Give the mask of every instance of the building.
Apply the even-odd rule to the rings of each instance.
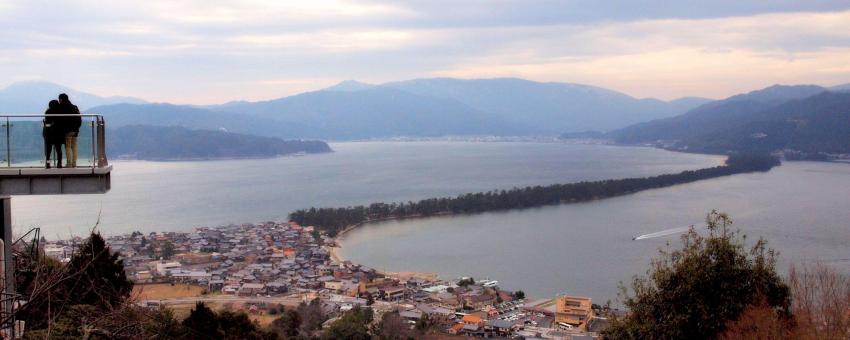
[[[559,324],[565,324],[582,329],[586,328],[587,323],[593,315],[591,298],[585,297],[565,296],[557,297],[556,303],[555,322]]]
[[[260,283],[243,283],[238,292],[239,295],[244,296],[250,296],[258,294],[265,294],[265,285]]]

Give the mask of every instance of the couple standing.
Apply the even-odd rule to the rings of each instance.
[[[62,145],[65,145],[65,151],[67,159],[66,163],[66,167],[76,167],[77,155],[77,138],[82,121],[78,107],[71,102],[67,94],[62,93],[58,96],[58,100],[50,100],[49,107],[45,113],[43,132],[43,136],[45,140],[45,148],[46,168],[51,168],[51,153],[55,150],[56,158],[56,168],[62,168]]]

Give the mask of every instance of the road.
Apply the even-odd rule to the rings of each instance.
[[[304,299],[302,295],[293,295],[281,297],[255,297],[249,297],[225,295],[214,295],[212,296],[184,297],[185,298],[172,298],[157,300],[143,300],[142,303],[149,302],[158,302],[162,305],[170,305],[193,304],[199,302],[210,303],[208,302],[225,303],[255,303],[278,304],[293,307],[298,306]]]

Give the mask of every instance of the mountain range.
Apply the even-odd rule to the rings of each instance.
[[[233,102],[207,108],[220,112],[231,112],[290,122],[297,121],[313,127],[324,129],[322,138],[347,139],[404,136],[478,135],[537,135],[554,134],[565,131],[608,130],[647,120],[679,114],[711,100],[703,98],[685,98],[669,102],[653,99],[637,99],[616,91],[586,85],[562,83],[543,83],[514,78],[476,79],[430,78],[371,85],[350,80],[322,90],[261,102]]]
[[[69,93],[84,111],[104,114],[110,128],[138,125],[157,126],[179,126],[184,128],[293,139],[301,138],[343,140],[397,137],[419,137],[477,135],[550,135],[558,132],[574,138],[606,138],[625,144],[653,144],[681,150],[724,153],[734,151],[797,148],[808,153],[826,152],[835,153],[849,152],[844,146],[844,125],[841,116],[847,107],[842,92],[850,91],[850,83],[829,88],[813,85],[777,85],[715,101],[695,96],[671,101],[639,99],[608,89],[579,84],[535,82],[516,78],[474,79],[431,78],[376,84],[368,84],[349,80],[324,89],[265,101],[236,101],[218,105],[197,106],[150,103],[132,97],[101,97],[49,83],[30,82],[13,84],[0,92],[0,108],[9,113],[31,112],[36,104],[45,102],[59,92]],[[199,133],[185,133],[196,138],[207,135]],[[833,136],[826,139],[816,139],[819,130],[822,136]]]
[[[17,83],[0,92],[0,110],[5,113],[26,113],[41,112],[45,102],[59,92],[68,92],[84,111],[101,113],[108,116],[112,126],[139,124],[154,125],[178,125],[190,128],[213,129],[286,138],[314,138],[343,140],[410,136],[485,135],[549,135],[567,131],[599,130],[605,131],[623,127],[633,123],[679,114],[711,100],[702,98],[684,98],[668,102],[655,99],[638,99],[616,91],[586,85],[562,83],[543,83],[513,78],[463,80],[448,78],[431,78],[375,85],[348,80],[329,88],[271,100],[254,102],[238,101],[218,105],[198,106],[147,103],[137,98],[98,97],[49,83]]]
[[[673,149],[709,153],[768,152],[783,150],[801,154],[808,158],[818,158],[825,154],[850,154],[850,98],[849,85],[827,88],[811,85],[784,86],[775,85],[770,87],[705,104],[679,116],[641,123],[608,133],[604,137],[625,144],[654,144]]]
[[[60,93],[66,93],[81,110],[86,110],[98,106],[122,103],[143,104],[147,103],[145,100],[133,97],[123,96],[115,96],[105,97],[73,89],[53,83],[41,81],[24,81],[14,83],[4,89],[0,89],[0,114],[41,114],[46,110],[49,101],[57,98]]]

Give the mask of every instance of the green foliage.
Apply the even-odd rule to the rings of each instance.
[[[476,281],[475,282],[474,278],[470,277],[471,278],[465,278],[458,281],[457,285],[463,287],[469,286],[470,285],[474,285]]]
[[[660,256],[653,260],[651,269],[646,277],[635,277],[631,285],[631,294],[622,286],[624,302],[630,313],[624,319],[615,319],[610,327],[604,333],[605,338],[614,339],[712,339],[724,331],[727,321],[736,320],[746,307],[763,298],[770,307],[785,315],[790,315],[789,308],[790,299],[788,287],[775,272],[775,253],[767,248],[765,240],[758,240],[750,249],[746,249],[744,243],[745,237],[729,229],[732,222],[727,215],[713,211],[707,216],[708,236],[702,236],[692,229],[682,237],[682,248],[674,251],[660,250]]]
[[[252,322],[245,313],[241,312],[224,311],[220,313],[216,313],[207,307],[202,302],[198,302],[187,318],[181,323],[187,331],[187,337],[193,339],[253,339],[278,339],[278,335],[270,330],[262,329]]]
[[[244,312],[224,311],[218,314],[218,320],[225,339],[242,340],[278,339],[277,334],[268,330],[262,329],[252,322]]]
[[[432,324],[430,318],[427,313],[423,313],[419,320],[418,319],[415,325],[415,329],[421,332],[423,332],[430,328]]]
[[[187,337],[186,330],[174,317],[173,312],[167,308],[160,308],[146,324],[146,329],[147,333],[152,334],[154,339],[161,340],[182,338]]]
[[[691,171],[641,178],[631,178],[539,186],[465,194],[454,197],[433,198],[404,203],[373,203],[368,206],[359,206],[339,208],[315,208],[297,210],[289,215],[290,219],[302,225],[312,225],[327,231],[330,235],[334,235],[346,227],[380,219],[428,216],[440,214],[458,214],[517,209],[570,202],[579,202],[623,195],[645,190],[665,187],[733,174],[760,171],[767,171],[779,164],[777,159],[769,156],[741,154],[730,157],[726,165]]]
[[[92,233],[87,241],[79,247],[66,266],[66,272],[69,278],[64,285],[68,304],[86,304],[104,308],[116,306],[124,302],[132,290],[133,284],[126,276],[123,263],[118,252],[111,252],[105,241],[99,233]]]
[[[163,245],[162,244],[161,256],[163,259],[168,260],[172,257],[174,256],[175,252],[174,244],[170,241],[165,241]]]
[[[92,233],[84,243],[80,245],[68,263],[64,265],[45,256],[40,252],[33,253],[34,257],[26,256],[21,258],[16,270],[17,291],[28,299],[27,303],[17,310],[16,317],[25,322],[28,330],[46,329],[49,325],[61,322],[70,329],[82,327],[81,313],[91,310],[95,315],[106,312],[110,312],[125,304],[134,284],[127,279],[123,266],[123,261],[119,260],[120,254],[112,252],[99,233]]]
[[[513,297],[518,300],[520,300],[525,299],[525,295],[524,291],[520,290],[519,290],[515,292],[514,291]]]
[[[408,327],[397,311],[385,312],[381,317],[381,321],[376,326],[372,332],[374,334],[373,338],[380,340],[395,340],[408,338],[406,335]]]
[[[368,325],[373,321],[373,313],[371,308],[362,308],[356,305],[353,309],[345,313],[322,334],[322,339],[339,339],[362,340],[367,340],[371,339],[369,332]]]
[[[216,314],[202,302],[198,302],[187,318],[183,320],[182,325],[189,330],[190,334],[197,337],[217,339],[222,337],[223,333],[220,329],[220,323]]]
[[[282,312],[281,316],[273,321],[271,326],[273,330],[284,336],[286,338],[290,338],[299,335],[302,322],[301,317],[297,311],[289,309]]]
[[[301,303],[296,309],[302,320],[301,327],[302,333],[309,334],[313,331],[320,330],[323,324],[327,319],[322,309],[322,305],[320,300],[317,298],[307,303]]]

